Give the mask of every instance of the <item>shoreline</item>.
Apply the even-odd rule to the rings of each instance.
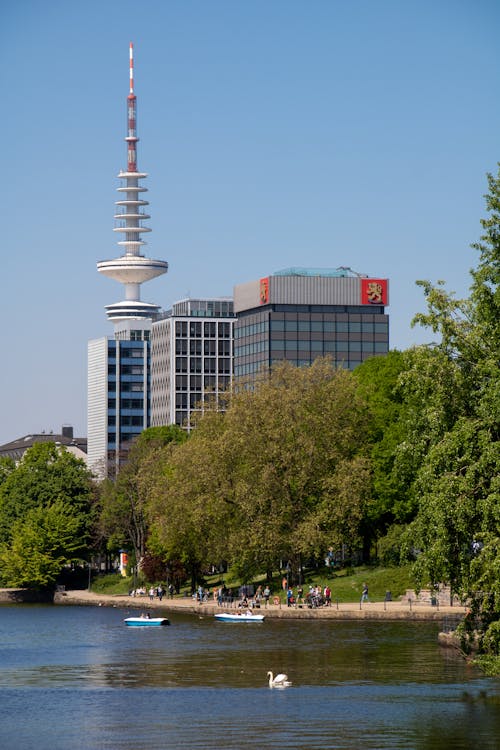
[[[399,601],[383,602],[369,602],[361,604],[357,602],[341,603],[332,602],[332,606],[326,606],[310,609],[304,606],[300,607],[270,604],[261,608],[256,611],[271,619],[306,619],[310,620],[333,619],[340,620],[431,621],[453,620],[458,623],[464,616],[467,607],[459,605],[452,606],[434,605],[412,601]],[[70,590],[56,593],[54,597],[54,604],[58,606],[105,606],[136,610],[149,610],[157,612],[171,613],[175,612],[200,616],[211,615],[225,611],[235,612],[238,608],[235,604],[219,607],[216,602],[204,602],[200,604],[189,597],[164,598],[160,601],[156,596],[152,602],[148,596],[133,597],[126,595],[109,595],[93,593],[86,590]]]

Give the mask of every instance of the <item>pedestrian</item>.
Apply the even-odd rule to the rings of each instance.
[[[170,583],[168,587],[169,594],[171,599],[173,599],[174,591],[174,587],[172,583]]]
[[[331,590],[327,583],[324,589],[323,593],[325,605],[330,606],[331,606]]]
[[[361,598],[361,602],[369,602],[368,591],[368,585],[365,583],[363,583],[363,586]]]
[[[154,601],[155,591],[154,587],[150,587],[149,591],[149,595],[150,601]]]
[[[264,589],[263,596],[265,601],[265,605],[267,608],[271,592],[271,591],[268,585],[266,585]]]
[[[164,594],[164,591],[161,584],[157,587],[157,596],[161,602]]]

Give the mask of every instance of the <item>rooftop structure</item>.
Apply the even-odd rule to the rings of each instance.
[[[55,434],[51,431],[49,432],[43,431],[39,433],[30,434],[16,439],[0,446],[0,457],[9,457],[17,462],[21,460],[25,452],[35,444],[51,442],[64,447],[78,458],[81,458],[86,461],[87,447],[87,438],[73,437],[73,427],[70,425],[62,425],[61,434]]]

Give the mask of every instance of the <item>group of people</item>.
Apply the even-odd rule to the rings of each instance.
[[[315,586],[310,585],[309,590],[305,593],[302,585],[297,586],[296,596],[292,587],[286,587],[287,607],[307,605],[307,607],[314,608],[322,606],[331,606],[331,598],[332,594],[331,589],[327,583],[323,588],[319,585]]]
[[[151,586],[148,591],[147,593],[144,587],[139,587],[130,591],[130,596],[134,597],[139,596],[144,596],[148,593],[150,601],[152,601],[157,597],[161,602],[168,590],[169,597],[173,599],[174,591],[174,587],[172,583],[170,583],[166,591],[160,583],[157,587]]]

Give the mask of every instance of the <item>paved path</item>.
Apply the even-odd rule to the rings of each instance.
[[[435,606],[406,601],[358,603],[339,603],[333,602],[332,606],[310,609],[306,607],[298,608],[272,604],[257,611],[269,618],[317,619],[378,620],[433,620],[441,622],[446,618],[461,619],[466,611],[464,606]],[[237,611],[237,607],[219,607],[216,602],[198,603],[189,597],[177,597],[160,601],[157,597],[151,602],[148,595],[138,597],[96,594],[92,592],[78,590],[62,592],[55,595],[55,604],[64,605],[108,606],[165,612],[182,612],[200,615],[212,615],[217,612],[226,611]]]

